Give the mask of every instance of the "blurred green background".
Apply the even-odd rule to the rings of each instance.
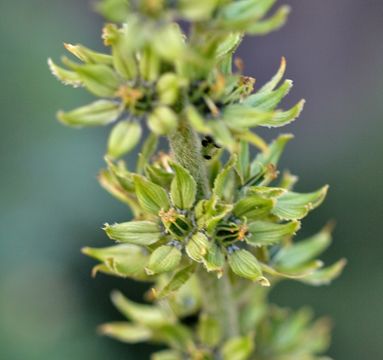
[[[54,118],[58,108],[70,109],[91,99],[84,92],[63,87],[49,73],[45,62],[49,55],[57,60],[63,52],[62,42],[80,42],[96,48],[102,46],[99,36],[102,19],[91,11],[91,1],[17,0],[0,3],[1,128],[0,133],[0,358],[7,360],[148,359],[148,346],[130,347],[98,336],[95,329],[103,321],[121,319],[109,302],[109,292],[117,287],[138,300],[143,286],[102,276],[90,279],[91,262],[79,253],[83,245],[95,246],[109,244],[101,230],[102,223],[126,220],[129,215],[125,207],[107,195],[98,185],[95,176],[101,166],[106,137],[105,128],[79,131],[63,127]],[[288,147],[283,160],[285,166],[300,177],[299,190],[307,191],[326,183],[332,184],[327,202],[304,222],[303,235],[318,230],[329,218],[337,221],[334,246],[326,253],[325,260],[331,261],[344,256],[350,261],[344,275],[330,287],[310,288],[290,282],[282,284],[273,292],[273,300],[281,305],[296,307],[307,304],[314,306],[317,315],[330,314],[334,320],[333,343],[329,354],[339,360],[382,359],[383,305],[383,240],[381,235],[383,210],[382,171],[383,141],[383,2],[379,0],[305,0],[285,0],[294,7],[289,23],[283,30],[265,37],[246,40],[240,49],[247,74],[255,76],[260,85],[275,72],[282,54],[288,58],[287,77],[295,80],[295,88],[289,98],[289,104],[304,96],[308,101],[303,116],[294,124],[280,131],[293,132],[297,137]],[[279,130],[262,131],[267,138],[275,137]]]

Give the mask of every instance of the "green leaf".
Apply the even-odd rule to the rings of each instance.
[[[171,167],[176,172],[171,184],[171,198],[175,206],[180,209],[188,209],[192,208],[195,200],[197,187],[194,178],[190,175],[189,171],[184,168],[180,165],[176,163],[172,163]]]
[[[216,50],[216,57],[217,59],[222,57],[230,53],[233,53],[239,45],[243,38],[243,34],[242,34],[238,32],[230,32],[226,37],[218,46]]]
[[[159,299],[166,297],[178,290],[188,281],[193,274],[195,270],[195,268],[194,264],[187,266],[176,272],[171,279],[163,288],[163,289],[158,292],[156,292],[156,298]]]
[[[274,90],[277,85],[279,84],[283,77],[285,73],[286,69],[286,59],[282,56],[279,68],[277,72],[272,78],[272,79],[263,86],[257,93],[258,95],[262,93],[269,93]]]
[[[221,247],[214,242],[211,242],[210,246],[206,255],[203,260],[203,263],[205,267],[208,272],[217,272],[218,277],[221,277],[222,275],[225,262],[225,257]]]
[[[174,177],[174,174],[169,172],[158,166],[154,165],[147,165],[145,168],[145,174],[149,180],[158,185],[166,189],[170,188],[170,185]]]
[[[209,200],[202,200],[198,202],[195,208],[195,212],[197,221],[198,228],[207,231],[208,234],[212,234],[216,227],[219,222],[232,211],[233,207],[231,204],[220,203],[214,194]]]
[[[289,171],[285,171],[282,175],[282,177],[278,186],[287,190],[291,191],[298,180],[298,178],[297,176],[290,173]]]
[[[224,345],[222,350],[223,360],[245,360],[249,359],[254,349],[254,341],[253,336],[246,336],[244,337],[236,337],[228,340]]]
[[[49,58],[48,61],[48,65],[52,74],[60,81],[65,85],[70,85],[74,87],[79,87],[83,85],[82,79],[80,77],[76,72],[65,69],[57,65]]]
[[[229,265],[232,271],[237,275],[244,278],[259,282],[263,286],[270,286],[269,282],[262,274],[261,266],[255,256],[248,251],[244,249],[239,249],[234,246],[228,247],[228,259]]]
[[[140,31],[140,22],[137,16],[133,15],[126,19],[123,27],[119,28],[113,24],[107,24],[103,30],[103,36],[104,42],[112,47],[113,65],[119,75],[124,78],[130,80],[136,77],[138,73],[138,66],[134,52],[141,46],[144,41],[144,36],[145,32]]]
[[[225,108],[223,115],[223,120],[227,125],[229,127],[234,130],[238,129],[245,129],[253,127],[270,123],[275,118],[276,114],[272,112],[267,112],[263,111],[247,106],[237,104],[233,105],[230,105]]]
[[[153,36],[151,44],[158,55],[166,60],[170,61],[174,61],[174,59],[179,59],[183,57],[185,53],[185,45],[182,33],[177,23],[168,23],[156,31],[152,36]],[[166,46],[163,45],[166,44]]]
[[[228,27],[237,29],[246,30],[247,25],[254,22],[259,19],[263,17],[273,5],[276,0],[241,0],[230,3],[223,7],[220,13],[220,16],[222,19],[223,24],[227,23]]]
[[[302,111],[305,103],[305,99],[303,99],[300,101],[294,106],[290,109],[286,111],[276,111],[272,117],[258,124],[260,125],[270,127],[279,127],[284,126],[292,122],[297,118],[298,118]]]
[[[163,350],[152,354],[150,359],[153,360],[183,360],[183,357],[182,352],[181,352],[174,350]]]
[[[160,308],[152,305],[139,304],[129,300],[122,293],[118,291],[112,291],[111,298],[114,305],[126,318],[133,321],[133,322],[151,327],[167,324],[172,320],[167,313]]]
[[[60,121],[66,125],[77,127],[90,127],[95,126],[106,125],[110,123],[115,121],[120,115],[122,111],[120,104],[112,101],[104,100],[98,100],[88,105],[80,107],[69,112],[64,112],[60,111],[57,116]]]
[[[141,152],[139,155],[139,157],[137,165],[137,173],[142,174],[146,164],[149,163],[150,159],[153,155],[158,145],[158,136],[152,133],[147,137],[142,147]]]
[[[102,169],[98,176],[98,180],[101,186],[109,193],[117,199],[122,202],[131,207],[134,216],[137,217],[141,211],[139,208],[138,204],[130,193],[123,188],[121,186],[118,180],[109,170]]]
[[[288,192],[285,189],[277,187],[258,186],[248,187],[248,192],[249,194],[253,194],[262,198],[267,198],[267,199],[280,197],[282,195]]]
[[[185,248],[187,255],[193,260],[197,262],[202,262],[204,257],[207,253],[208,249],[210,245],[208,238],[203,233],[199,232],[198,232],[192,236],[186,245]]]
[[[99,330],[102,335],[105,335],[126,343],[134,344],[140,342],[144,342],[150,340],[152,337],[152,331],[144,326],[133,324],[126,322],[115,322],[109,323],[99,326]]]
[[[251,235],[246,236],[246,242],[254,246],[260,246],[276,244],[280,242],[284,239],[293,235],[299,230],[300,226],[300,222],[296,221],[289,222],[284,224],[279,224],[262,221],[256,221],[248,225],[248,229]]]
[[[219,323],[216,318],[205,313],[202,313],[199,318],[197,330],[197,334],[199,339],[201,343],[211,348],[213,348],[217,346],[221,340],[222,336],[222,331]]]
[[[198,132],[205,134],[209,134],[211,131],[209,127],[206,123],[205,120],[194,106],[190,105],[189,105],[184,110],[186,117],[193,128]]]
[[[106,18],[111,21],[116,22],[121,22],[125,21],[129,13],[128,1],[123,0],[99,0],[95,5],[96,10]]]
[[[160,106],[155,109],[148,117],[148,126],[155,134],[160,135],[166,135],[170,134],[175,131],[178,125],[178,120],[177,116],[173,110],[168,107],[164,106]]]
[[[114,62],[111,55],[100,53],[92,50],[82,45],[78,44],[74,45],[66,43],[64,43],[64,47],[76,57],[82,61],[86,63],[90,63],[97,64],[95,63],[110,65]]]
[[[278,198],[274,207],[272,210],[272,213],[282,220],[297,220],[301,219],[307,215],[309,211],[313,210],[320,205],[323,201],[326,195],[328,190],[328,186],[324,186],[324,187],[315,192],[300,194],[302,193],[289,192],[283,195]]]
[[[305,101],[301,100],[292,108],[286,111],[264,111],[244,105],[230,105],[225,110],[223,119],[228,125],[228,126],[234,130],[237,128],[248,128],[257,126],[276,127],[280,127],[288,124],[295,120],[300,114],[303,109]]]
[[[160,58],[151,47],[148,47],[143,49],[140,55],[139,68],[141,78],[146,81],[153,82],[157,81],[161,73],[161,65],[162,63]],[[147,31],[150,29],[146,29]]]
[[[121,277],[128,277],[141,280],[146,280],[147,276],[144,268],[149,259],[149,256],[147,252],[144,248],[134,245],[128,244],[120,244],[112,247],[96,248],[85,247],[81,250],[84,254],[102,262],[102,264],[97,266],[93,269],[93,276],[99,271],[104,273]]]
[[[282,134],[275,140],[270,144],[266,150],[257,155],[257,156],[251,164],[250,172],[253,177],[257,172],[259,168],[259,164],[266,166],[271,164],[275,167],[277,166],[280,158],[284,150],[286,145],[294,136],[290,134]]]
[[[244,100],[243,105],[251,106],[264,111],[270,111],[275,109],[280,102],[289,92],[293,84],[292,80],[286,80],[277,90],[270,92],[264,92],[256,93],[250,96]]]
[[[309,275],[303,278],[301,281],[307,284],[316,286],[329,284],[340,275],[347,262],[345,259],[342,259],[330,266],[316,271]]]
[[[195,347],[193,341],[193,337],[192,333],[189,328],[184,325],[178,323],[176,324],[168,324],[160,327],[156,330],[155,335],[156,339],[166,343],[171,347],[175,349],[183,352],[187,349],[191,349]]]
[[[177,267],[181,260],[182,254],[178,246],[172,245],[162,245],[153,252],[150,257],[149,262],[146,268],[147,273],[150,275],[172,271]]]
[[[269,199],[263,198],[255,195],[251,195],[240,200],[236,203],[234,207],[233,212],[237,217],[245,217],[251,220],[258,220],[268,215],[272,209],[275,203],[275,199]]]
[[[162,210],[168,210],[170,207],[170,203],[166,191],[161,187],[147,180],[141,176],[135,175],[134,179],[136,194],[139,202],[142,208],[147,212],[156,215]]]
[[[313,236],[299,242],[284,247],[275,255],[274,262],[277,267],[283,269],[293,269],[298,267],[314,259],[331,245],[331,233],[329,227],[326,227],[318,233]]]
[[[153,244],[159,240],[161,236],[161,229],[158,224],[150,221],[133,221],[111,225],[105,224],[104,230],[111,239],[121,242],[125,242],[138,245],[149,245]]]
[[[237,173],[238,173],[241,180],[241,182],[243,185],[248,178],[249,176],[250,165],[249,162],[250,161],[249,144],[245,141],[241,141],[240,144],[240,149],[238,159],[238,161],[236,165]]]
[[[277,30],[281,28],[286,22],[288,16],[290,12],[290,6],[281,6],[272,16],[265,20],[257,22],[251,25],[247,28],[247,32],[252,35],[264,35]]]
[[[268,306],[265,302],[265,295],[266,291],[259,291],[267,288],[262,288],[256,287],[250,295],[249,297],[249,301],[245,304],[240,313],[240,322],[242,333],[249,333],[250,331],[254,331],[263,319],[267,316],[268,312]]]
[[[194,1],[186,0],[179,0],[179,8],[182,15],[186,18],[191,21],[200,21],[209,19],[212,13],[216,7],[219,1],[217,0],[192,0]]]
[[[261,267],[263,272],[271,275],[277,278],[285,278],[290,279],[301,280],[312,274],[323,266],[323,262],[319,260],[313,260],[297,268],[289,270],[278,270],[274,268],[263,263],[261,263]]]
[[[248,130],[244,131],[236,134],[237,138],[241,140],[245,141],[254,146],[262,151],[266,151],[268,146],[267,145],[265,141],[258,135]]]
[[[140,140],[142,134],[142,130],[141,125],[137,122],[125,121],[121,121],[115,125],[110,134],[108,142],[108,148],[107,155],[113,158],[118,158],[126,154],[132,150],[136,146]]]
[[[211,134],[219,146],[225,147],[225,148],[230,150],[232,152],[235,147],[235,141],[230,131],[225,123],[225,122],[220,119],[214,119],[216,120],[211,120],[207,121],[207,126],[209,127],[210,131]]]
[[[307,326],[312,317],[312,312],[308,309],[304,308],[287,317],[281,321],[275,329],[273,335],[273,342],[275,349],[278,353],[284,353],[288,351],[297,344],[297,339],[301,338],[301,337],[306,330],[306,326]]]
[[[100,64],[87,64],[83,65],[77,66],[73,69],[78,74],[87,90],[93,94],[100,97],[115,97],[118,89],[120,85],[120,81],[117,75],[109,66]]]
[[[225,186],[230,175],[231,171],[237,162],[237,157],[234,153],[232,156],[223,168],[219,173],[215,179],[214,183],[213,194],[215,194],[218,198],[222,198],[224,194]]]
[[[161,104],[166,105],[173,105],[177,101],[179,94],[179,90],[181,83],[180,78],[174,73],[169,72],[162,75],[159,79],[156,85],[156,89],[158,93],[159,99]]]

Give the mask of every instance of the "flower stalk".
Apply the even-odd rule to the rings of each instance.
[[[145,303],[133,302],[117,291],[110,299],[127,321],[104,324],[99,328],[102,334],[130,344],[147,341],[166,345],[167,349],[153,354],[150,360],[275,360],[290,359],[320,360],[329,343],[329,322],[325,319],[314,320],[307,308],[295,312],[270,304],[268,295],[282,280],[293,280],[315,286],[327,284],[339,276],[345,264],[344,258],[327,267],[317,257],[331,245],[331,227],[327,226],[310,237],[297,241],[295,237],[304,218],[324,201],[329,186],[305,194],[294,189],[297,177],[288,172],[279,173],[279,160],[292,135],[283,133],[268,145],[255,131],[260,127],[276,128],[287,125],[299,117],[304,105],[303,99],[289,109],[282,109],[279,104],[292,88],[292,80],[283,80],[286,70],[286,59],[282,59],[276,74],[263,86],[255,89],[255,79],[244,75],[242,63],[234,58],[235,52],[245,35],[263,35],[280,28],[286,21],[290,8],[282,5],[273,10],[276,0],[206,0],[200,1],[100,0],[97,9],[109,20],[102,32],[106,52],[97,52],[81,45],[64,44],[74,59],[63,58],[63,66],[48,60],[51,73],[66,85],[83,88],[98,98],[89,104],[70,111],[59,111],[58,118],[63,124],[77,128],[112,125],[106,148],[106,168],[100,171],[99,180],[102,187],[129,208],[133,218],[120,223],[106,224],[103,229],[113,245],[102,248],[85,247],[82,252],[98,261],[91,274],[99,273],[151,283],[151,291],[145,295]],[[135,167],[129,168],[124,158],[136,148],[140,150]],[[160,138],[168,138],[169,149],[159,149]]]

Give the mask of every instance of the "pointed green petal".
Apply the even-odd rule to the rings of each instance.
[[[66,125],[77,127],[90,127],[95,126],[106,125],[114,121],[118,118],[122,111],[120,104],[112,101],[104,100],[98,100],[88,105],[80,107],[69,112],[64,112],[60,111],[57,116],[60,121]]]
[[[293,235],[299,230],[300,226],[300,222],[296,221],[289,222],[284,224],[279,224],[271,223],[263,221],[258,221],[248,224],[248,229],[250,233],[246,238],[246,242],[254,246],[259,246],[270,245],[275,244],[280,242],[284,239]]]
[[[112,323],[108,323],[100,326],[99,330],[102,335],[105,335],[126,343],[133,344],[140,342],[144,342],[150,340],[152,336],[152,331],[146,327],[139,325],[133,324],[126,322],[114,322]]]
[[[315,192],[309,193],[301,193],[289,192],[283,195],[278,198],[276,204],[272,210],[272,213],[282,220],[297,220],[301,219],[306,216],[308,212],[318,207],[323,201],[326,195],[328,190],[328,186],[324,186],[324,187]]]
[[[105,225],[104,229],[108,236],[112,239],[121,242],[125,242],[133,244],[142,245],[150,245],[156,242],[160,239],[161,235],[161,230],[158,224],[150,221],[132,221],[130,222],[120,223],[111,225],[107,224]]]
[[[228,249],[228,259],[229,265],[232,271],[237,275],[244,278],[259,282],[263,286],[270,286],[269,282],[262,274],[261,266],[255,256],[250,253],[249,251],[232,247]]]
[[[115,306],[126,318],[143,325],[152,326],[157,326],[167,324],[171,320],[167,314],[160,308],[152,305],[148,305],[136,303],[126,298],[122,293],[118,291],[114,291],[111,295],[112,302]]]
[[[171,196],[173,203],[177,208],[182,209],[190,209],[193,205],[195,200],[196,194],[196,183],[194,179],[187,170],[180,165],[176,163],[172,163],[171,166],[175,172],[175,175],[171,184]]]
[[[148,180],[141,176],[136,175],[134,178],[136,193],[139,202],[141,206],[146,212],[158,215],[160,210],[168,210],[170,206],[169,198],[165,190],[161,187]]]
[[[154,251],[150,257],[149,262],[146,268],[147,273],[150,275],[172,271],[177,267],[181,260],[182,254],[178,247],[173,245],[163,245],[158,248]]]
[[[115,125],[110,134],[108,142],[108,148],[107,155],[115,159],[120,157],[133,150],[140,140],[142,134],[142,130],[141,126],[138,122],[124,121],[120,121]]]

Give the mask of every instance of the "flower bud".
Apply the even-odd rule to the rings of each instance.
[[[208,272],[212,271],[217,273],[220,278],[222,275],[225,262],[225,257],[222,251],[221,247],[214,242],[212,242],[209,247],[206,255],[203,259],[203,263]]]
[[[76,127],[88,127],[95,126],[106,125],[114,121],[118,118],[122,111],[121,106],[117,103],[112,101],[106,100],[98,100],[88,105],[80,107],[69,112],[64,112],[60,111],[57,116],[60,121],[65,124]]]
[[[224,345],[222,351],[222,360],[234,360],[232,359],[241,360],[245,360],[250,358],[250,356],[254,349],[254,340],[252,335],[248,335],[250,336],[235,337],[228,340]]]
[[[195,180],[187,170],[180,165],[176,163],[172,163],[171,166],[175,173],[174,177],[171,184],[171,196],[173,203],[177,208],[182,209],[190,209],[193,205],[195,200],[196,194],[196,190],[197,186]]]
[[[207,346],[212,348],[216,347],[219,343],[221,339],[222,334],[222,330],[219,323],[217,319],[208,314],[200,314],[200,316],[197,329],[197,333],[201,343]]]
[[[177,267],[181,260],[182,254],[180,250],[180,242],[172,242],[167,245],[163,245],[158,248],[154,251],[150,257],[149,262],[146,268],[147,275],[152,275],[166,272],[174,270]]]
[[[51,72],[55,77],[65,85],[70,85],[74,87],[79,87],[83,85],[83,82],[80,76],[74,71],[68,70],[61,67],[57,65],[49,58],[48,61],[48,65]]]
[[[97,64],[95,63],[110,65],[113,63],[112,57],[110,55],[104,54],[91,50],[88,48],[79,44],[75,45],[64,43],[64,47],[75,56],[82,61],[86,63],[90,63]]]
[[[178,97],[179,93],[180,81],[176,74],[172,73],[167,73],[162,75],[160,79],[158,80],[157,85],[157,90],[159,97],[160,103],[166,105],[173,105],[176,101]]]
[[[168,233],[180,240],[184,240],[190,234],[193,229],[193,226],[190,220],[186,216],[179,213],[173,208],[168,211],[161,210],[159,213],[160,218]]]
[[[148,125],[151,130],[155,133],[159,135],[167,135],[175,131],[177,127],[178,123],[177,115],[170,108],[165,106],[161,106],[156,108],[148,117]]]
[[[140,245],[150,245],[156,242],[160,239],[161,235],[161,230],[158,224],[148,221],[132,221],[128,222],[110,225],[106,224],[104,228],[105,231],[110,238],[117,241]]]
[[[147,341],[151,339],[152,335],[152,331],[148,328],[141,325],[132,324],[128,322],[115,322],[113,323],[108,323],[100,326],[99,330],[102,335],[105,335],[127,343],[133,344],[139,342]]]
[[[133,122],[127,121],[121,121],[115,125],[110,134],[108,142],[108,148],[107,155],[113,158],[118,158],[124,155],[129,152],[137,145],[140,140],[142,132],[142,129],[139,123],[134,121]]]
[[[157,216],[161,210],[169,210],[170,204],[167,193],[163,188],[147,180],[143,176],[135,175],[134,179],[136,194],[139,202],[144,211],[151,213]]]
[[[169,318],[164,310],[158,307],[149,305],[139,304],[132,301],[125,297],[121,292],[117,291],[112,291],[111,298],[114,305],[124,316],[133,321],[144,325],[153,326],[158,326],[163,325],[169,322]]]
[[[203,233],[199,232],[192,236],[185,247],[186,252],[190,258],[197,262],[202,262],[204,257],[207,253],[210,244],[208,238]]]
[[[135,58],[135,51],[139,48],[141,41],[141,37],[136,35],[139,33],[137,19],[132,17],[129,22],[124,28],[120,29],[116,26],[112,24],[106,25],[103,30],[103,37],[105,44],[112,47],[113,64],[117,72],[123,77],[130,80],[136,77],[138,70]]]
[[[259,263],[255,256],[248,251],[237,247],[233,245],[227,248],[228,254],[228,259],[229,265],[232,271],[238,276],[259,282],[263,286],[270,286],[269,282],[266,278],[262,276],[262,271]]]
[[[194,21],[198,21],[205,20],[209,19],[212,13],[216,7],[219,1],[217,0],[192,0],[194,1],[186,0],[180,0],[179,3],[180,11],[183,16],[189,20]]]
[[[82,249],[83,253],[101,262],[102,263],[94,267],[92,272],[94,276],[98,271],[115,276],[128,277],[139,280],[143,280],[147,279],[147,275],[145,272],[144,268],[149,258],[147,251],[140,246],[129,244],[121,244],[103,248],[94,248],[86,247]]]
[[[175,59],[179,59],[183,56],[184,52],[185,45],[183,36],[178,25],[173,23],[163,26],[154,33],[152,39],[151,44],[154,50],[159,56],[168,61],[174,62]]]

